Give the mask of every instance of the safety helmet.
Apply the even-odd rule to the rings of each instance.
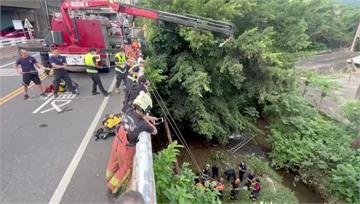
[[[150,110],[152,107],[152,100],[149,94],[148,94],[143,91],[141,91],[137,97],[135,99],[133,103],[134,106],[137,106],[141,108],[145,113],[150,111]]]

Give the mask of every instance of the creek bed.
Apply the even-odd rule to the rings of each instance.
[[[325,199],[311,186],[307,185],[302,182],[297,182],[293,186],[296,173],[288,173],[284,170],[275,170],[279,175],[283,177],[283,181],[282,184],[286,187],[292,190],[295,194],[300,203],[324,203]],[[206,143],[201,141],[192,141],[188,144],[190,148],[201,168],[205,167],[206,163],[210,161],[212,155],[216,154],[216,152],[225,152],[237,143],[235,142],[231,145],[215,145],[210,143]],[[237,152],[236,151],[235,155],[247,155],[254,154],[259,157],[268,158],[268,149],[264,148],[251,142],[246,145]],[[191,163],[195,170],[195,166],[184,149],[181,149],[181,153],[178,159],[180,164],[184,162]],[[232,167],[237,169],[237,166]],[[222,172],[224,171],[222,168]]]

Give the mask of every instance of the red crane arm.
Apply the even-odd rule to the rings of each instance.
[[[197,29],[220,33],[228,36],[232,36],[234,32],[234,25],[230,23],[222,21],[218,21],[210,19],[200,17],[196,16],[186,16],[174,14],[166,12],[142,8],[131,5],[120,3],[112,3],[107,0],[83,0],[77,1],[69,0],[65,0],[61,7],[61,13],[65,24],[69,32],[70,39],[72,43],[77,44],[78,42],[75,25],[74,24],[68,13],[68,10],[86,10],[104,7],[110,8],[112,10],[116,12],[129,14],[130,15],[142,17],[154,20],[161,20],[195,28]]]

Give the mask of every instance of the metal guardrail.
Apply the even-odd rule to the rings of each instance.
[[[146,132],[141,132],[139,136],[139,140],[136,146],[136,152],[133,163],[132,179],[130,189],[136,191],[140,192],[143,196],[146,204],[157,204],[156,194],[155,181],[153,167],[153,158],[151,140],[151,135]]]
[[[0,39],[0,48],[8,47],[11,46],[19,44],[25,44],[27,41],[28,40],[24,37],[20,37],[22,38],[4,38]]]

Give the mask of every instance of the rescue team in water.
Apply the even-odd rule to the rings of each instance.
[[[208,163],[206,166],[194,181],[196,186],[199,189],[215,191],[216,189],[219,193],[219,199],[223,200],[227,183],[231,184],[230,199],[233,200],[239,200],[239,193],[240,189],[247,190],[251,191],[250,195],[250,199],[256,201],[257,197],[258,197],[262,187],[259,179],[254,172],[248,169],[245,163],[241,162],[239,165],[238,177],[237,178],[235,169],[228,169],[224,171],[224,177],[220,177],[220,168],[216,165],[210,166]]]

